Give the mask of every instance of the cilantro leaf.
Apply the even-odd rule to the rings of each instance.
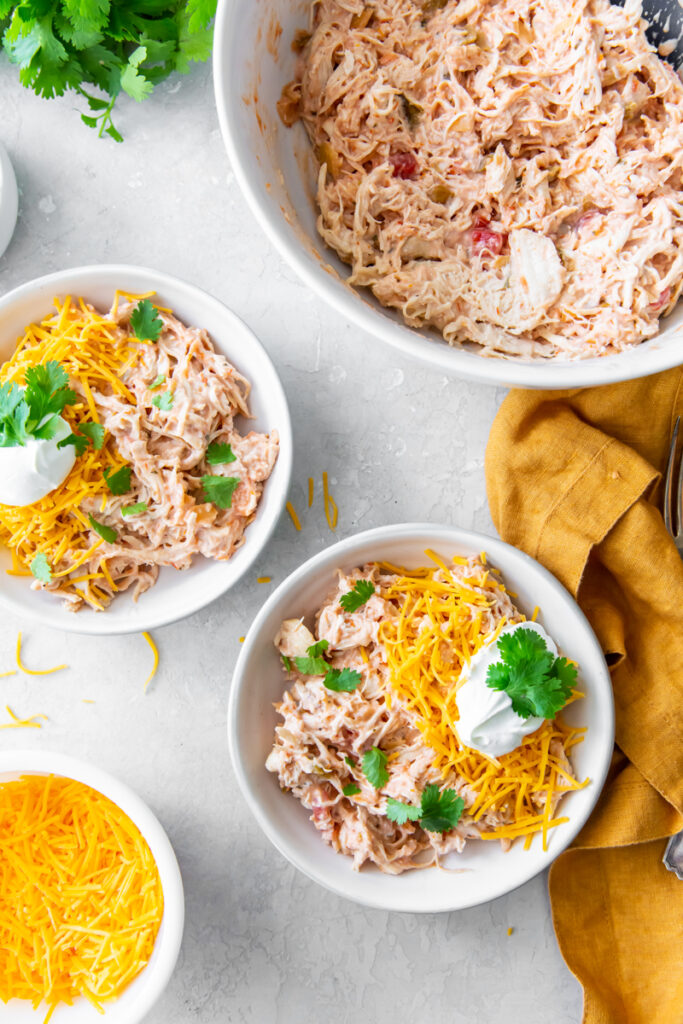
[[[166,380],[166,374],[159,374],[155,379],[149,386],[149,390],[155,390],[163,384]]]
[[[342,792],[344,796],[350,797],[361,793],[361,788],[357,784],[353,783],[349,783],[342,788]]]
[[[57,361],[51,360],[43,364],[29,367],[25,374],[24,400],[29,409],[29,415],[26,421],[27,433],[38,439],[51,439],[58,429],[58,417],[67,405],[76,402],[76,393],[68,386],[69,377]]]
[[[112,528],[95,520],[93,516],[89,514],[88,519],[93,530],[104,540],[109,543],[114,543],[116,540],[118,535],[116,531]]]
[[[212,20],[216,16],[217,0],[188,0],[187,9],[189,16],[189,27],[192,32],[197,32],[206,27]]]
[[[94,450],[98,451],[101,450],[104,442],[105,430],[101,424],[93,422],[78,423],[78,428],[79,432],[89,439],[92,443]]]
[[[81,456],[85,451],[90,443],[88,438],[79,434],[70,433],[69,435],[62,439],[57,444],[57,448],[61,449],[68,446],[73,446],[77,456]]]
[[[288,672],[292,670],[292,664],[290,658],[282,653],[281,658],[282,662],[285,668]]]
[[[363,755],[361,764],[363,772],[368,780],[376,789],[380,789],[385,785],[389,778],[389,774],[386,768],[387,760],[387,754],[378,748],[373,747]]]
[[[139,69],[140,65],[147,60],[148,52],[146,46],[138,46],[130,56],[120,78],[121,88],[132,98],[139,102],[145,99],[153,90],[153,84]]]
[[[386,815],[389,820],[393,821],[400,825],[406,824],[409,820],[414,821],[419,819],[421,813],[420,808],[409,805],[390,797],[387,800],[387,806]]]
[[[356,763],[354,759],[350,756],[346,755],[344,758],[345,763],[351,768],[354,769],[356,768]]]
[[[341,596],[339,602],[343,610],[350,613],[357,611],[362,605],[366,603],[375,592],[375,586],[370,580],[360,579],[355,582],[352,590]]]
[[[139,502],[134,504],[121,507],[121,514],[125,517],[142,513],[147,511],[148,507],[147,502]]]
[[[465,805],[464,799],[451,789],[440,792],[438,784],[428,784],[422,792],[419,821],[422,828],[428,831],[443,832],[449,831],[457,825],[462,815]]]
[[[577,670],[566,658],[554,656],[539,633],[529,628],[520,627],[498,638],[497,645],[502,660],[490,665],[485,682],[491,689],[506,692],[510,698],[514,712],[523,718],[536,717],[551,719],[564,707],[576,684]]]
[[[161,411],[169,411],[172,409],[174,402],[174,395],[170,392],[164,392],[152,398],[152,404]]]
[[[110,0],[62,0],[62,4],[65,13],[75,29],[81,32],[88,32],[99,31],[107,24],[110,5]]]
[[[326,674],[330,667],[323,657],[321,657],[322,652],[329,647],[329,641],[322,639],[307,648],[306,656],[295,657],[293,660],[297,670],[303,674],[312,675],[317,675]]]
[[[130,317],[130,326],[136,338],[141,341],[147,340],[157,341],[163,328],[163,322],[159,316],[156,307],[147,299],[142,299],[137,304]]]
[[[329,667],[324,680],[324,684],[327,689],[336,692],[354,692],[363,680],[359,672],[346,668],[340,670]]]
[[[31,573],[41,582],[47,584],[52,581],[52,572],[46,555],[42,552],[38,552],[30,564]]]
[[[201,480],[205,501],[212,502],[222,509],[230,509],[234,493],[241,481],[240,477],[226,477],[218,475],[202,475]]]
[[[118,470],[113,473],[109,467],[105,468],[103,475],[107,486],[112,495],[119,496],[128,493],[131,488],[131,466],[123,466]]]
[[[211,443],[207,448],[205,457],[207,462],[212,465],[216,465],[230,463],[236,461],[236,457],[233,452],[230,444]]]

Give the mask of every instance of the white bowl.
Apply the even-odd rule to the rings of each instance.
[[[0,605],[51,627],[86,634],[113,634],[143,631],[166,624],[196,612],[234,586],[247,571],[268,542],[286,502],[292,466],[292,432],[287,402],[279,377],[267,353],[247,326],[218,300],[194,286],[158,271],[125,265],[104,265],[75,268],[55,273],[20,286],[0,299],[0,363],[8,359],[25,327],[49,314],[54,296],[82,296],[102,311],[110,308],[116,289],[137,293],[156,291],[160,304],[170,307],[185,324],[207,328],[217,350],[225,355],[252,384],[250,403],[254,419],[248,421],[250,429],[280,432],[280,452],[272,473],[267,482],[253,522],[246,529],[244,543],[226,563],[196,556],[190,569],[182,571],[162,567],[156,584],[135,602],[128,592],[116,597],[104,613],[85,608],[75,613],[65,610],[53,594],[31,591],[29,578],[8,576],[4,571],[10,564],[9,551],[0,545]]]
[[[350,270],[322,240],[316,230],[316,167],[302,123],[286,128],[275,111],[282,87],[293,78],[295,58],[290,46],[296,30],[307,27],[310,0],[273,0],[257,3],[252,0],[219,0],[214,39],[214,84],[220,126],[233,170],[258,222],[275,245],[308,286],[355,324],[398,350],[448,374],[492,384],[538,388],[563,388],[599,385],[648,375],[683,363],[683,303],[668,317],[659,335],[631,350],[612,356],[575,361],[485,358],[473,348],[449,347],[437,333],[407,328],[399,314],[381,306],[368,289],[354,290],[345,283]]]
[[[0,783],[14,780],[23,775],[44,775],[53,774],[75,780],[93,788],[115,803],[137,827],[147,842],[158,869],[164,900],[163,917],[149,964],[116,1000],[105,1003],[104,1018],[85,998],[77,999],[72,1006],[60,1005],[51,1018],[52,1024],[134,1024],[141,1021],[165,989],[173,973],[181,945],[184,923],[184,895],[181,875],[173,849],[161,824],[144,802],[127,786],[109,774],[86,762],[56,752],[27,750],[0,753]],[[0,1003],[0,1024],[42,1024],[48,1009],[43,1002],[36,1010],[25,1000],[12,1000],[6,1004]]]
[[[372,529],[336,544],[306,562],[279,586],[258,614],[246,638],[233,677],[229,704],[228,731],[234,768],[244,796],[268,839],[304,874],[337,894],[371,907],[397,911],[424,912],[448,911],[477,905],[507,893],[542,871],[575,838],[595,805],[608,770],[614,742],[614,716],[612,690],[608,670],[597,640],[580,608],[558,581],[532,558],[501,541],[453,527],[424,524],[405,524]],[[277,777],[264,767],[273,742],[275,726],[281,721],[272,704],[280,699],[287,685],[273,640],[283,618],[305,616],[310,619],[334,585],[336,568],[347,570],[374,559],[415,567],[429,562],[424,550],[429,547],[445,556],[487,553],[489,563],[499,568],[520,609],[530,616],[536,604],[541,609],[539,619],[562,650],[579,663],[579,687],[586,697],[570,705],[563,717],[574,726],[589,726],[584,740],[571,751],[577,777],[592,779],[587,787],[564,797],[560,812],[571,820],[550,830],[547,851],[542,851],[539,836],[527,852],[519,841],[505,854],[498,843],[472,841],[448,862],[464,871],[453,873],[433,869],[408,872],[398,876],[385,875],[372,865],[354,873],[350,858],[336,853],[323,842],[302,805],[291,794],[280,791]]]

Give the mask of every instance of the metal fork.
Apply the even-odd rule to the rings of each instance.
[[[681,460],[677,477],[675,506],[672,507],[672,495],[678,437],[680,424],[680,416],[676,420],[670,444],[665,480],[664,499],[664,520],[666,528],[671,535],[677,548],[679,554],[683,560],[683,457]],[[683,830],[671,837],[666,847],[663,859],[665,866],[683,881]]]

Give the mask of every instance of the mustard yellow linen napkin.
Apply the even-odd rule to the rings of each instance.
[[[486,452],[486,476],[490,511],[501,537],[542,562],[577,598],[598,636],[610,666],[616,709],[616,745],[610,776],[593,815],[570,849],[558,858],[550,872],[549,887],[556,935],[565,960],[584,987],[584,1024],[683,1024],[683,885],[661,862],[667,836],[683,827],[683,565],[660,515],[663,473],[675,417],[683,412],[683,368],[636,381],[579,391],[549,392],[512,391],[505,399],[493,425]]]

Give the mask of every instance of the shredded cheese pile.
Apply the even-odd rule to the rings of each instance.
[[[379,630],[390,671],[391,687],[403,704],[415,713],[416,723],[427,745],[436,753],[434,764],[444,778],[455,771],[477,795],[469,813],[478,821],[487,810],[514,809],[514,821],[482,834],[483,840],[524,837],[527,849],[535,833],[542,832],[544,850],[549,829],[569,819],[552,817],[559,798],[568,791],[583,788],[589,780],[579,783],[566,771],[566,761],[550,748],[557,739],[565,752],[581,740],[584,730],[569,727],[558,718],[548,721],[527,737],[517,749],[496,759],[461,745],[457,735],[457,686],[462,668],[483,645],[493,641],[509,619],[502,616],[493,632],[487,626],[490,599],[479,589],[484,583],[506,594],[503,583],[481,565],[471,567],[471,577],[457,579],[432,552],[426,552],[438,562],[439,568],[404,569],[384,564],[380,568],[400,574],[382,594],[400,602],[400,615],[383,621]],[[468,565],[466,558],[453,557],[455,565]]]
[[[93,789],[69,778],[33,775],[0,786],[0,998],[4,1002],[14,998],[30,1000],[35,1009],[43,1000],[49,1005],[48,1020],[56,1006],[83,996],[102,1012],[102,1003],[116,997],[143,969],[150,959],[163,913],[163,896],[157,868],[148,846],[136,827],[117,806]]]
[[[102,449],[97,451],[91,446],[76,461],[72,470],[62,484],[39,501],[24,507],[0,505],[0,540],[10,548],[14,559],[11,574],[25,575],[36,554],[43,552],[53,568],[55,579],[63,578],[62,590],[70,590],[77,584],[83,585],[79,592],[92,607],[102,608],[96,580],[104,577],[111,583],[106,558],[102,558],[97,572],[75,577],[69,575],[90,558],[103,541],[90,544],[91,531],[89,521],[79,507],[86,497],[109,494],[102,470],[117,471],[124,463],[116,451],[111,435],[106,434]],[[121,382],[122,374],[138,359],[141,347],[132,345],[115,322],[118,300],[124,294],[117,292],[114,307],[109,315],[100,315],[81,299],[76,302],[67,296],[62,303],[54,299],[56,312],[37,324],[29,326],[10,360],[0,367],[0,383],[13,382],[23,387],[27,368],[53,360],[58,361],[67,373],[80,399],[61,414],[73,429],[81,422],[101,422],[92,392],[116,393],[134,405],[135,398]]]

